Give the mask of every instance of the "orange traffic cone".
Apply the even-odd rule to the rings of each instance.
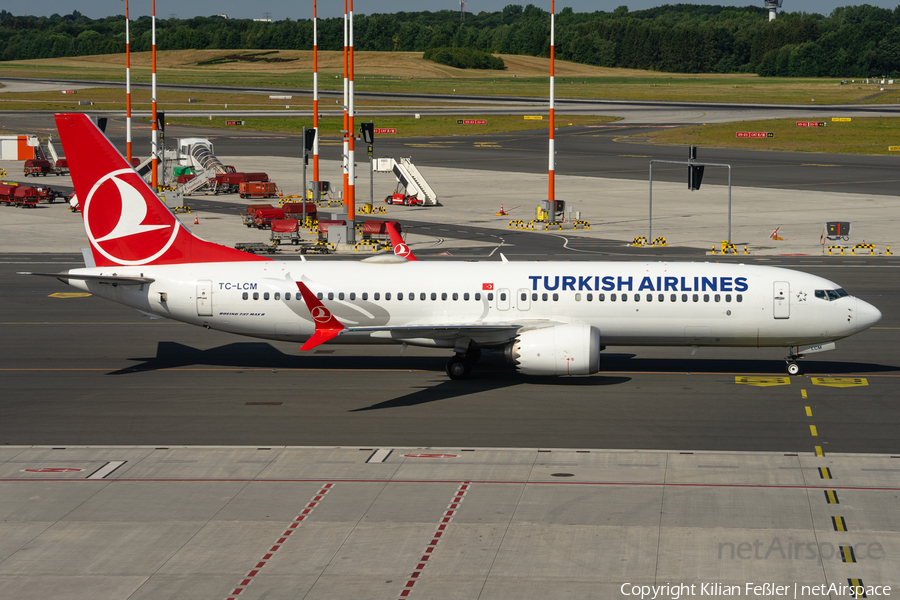
[[[198,216],[196,215],[195,214],[194,225],[199,224]]]
[[[495,216],[504,216],[508,214],[508,213],[505,212],[503,208],[503,207],[502,203],[499,212],[495,213]]]

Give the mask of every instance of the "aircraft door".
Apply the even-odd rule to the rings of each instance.
[[[197,310],[198,316],[212,316],[212,280],[200,280],[197,284]]]
[[[498,310],[508,310],[511,304],[510,293],[509,289],[504,288],[497,291],[497,306]]]
[[[519,311],[526,311],[530,310],[530,293],[528,289],[519,289],[517,292],[517,307]]]
[[[786,319],[790,317],[790,286],[789,282],[781,281],[776,281],[774,284],[774,302],[773,315],[775,319]]]

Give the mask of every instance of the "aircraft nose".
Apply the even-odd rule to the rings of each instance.
[[[857,308],[856,313],[857,331],[861,331],[873,326],[881,320],[883,314],[876,307],[862,300],[857,299]]]

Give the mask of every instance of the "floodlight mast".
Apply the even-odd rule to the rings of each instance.
[[[784,0],[765,0],[764,3],[765,8],[769,10],[769,21],[775,20],[777,15],[777,10],[781,8]]]

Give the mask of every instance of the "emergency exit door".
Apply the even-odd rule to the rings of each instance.
[[[197,286],[197,310],[198,316],[212,316],[212,281],[208,280],[199,280]]]
[[[790,286],[789,282],[774,282],[774,302],[773,315],[775,319],[786,319],[790,317]]]

